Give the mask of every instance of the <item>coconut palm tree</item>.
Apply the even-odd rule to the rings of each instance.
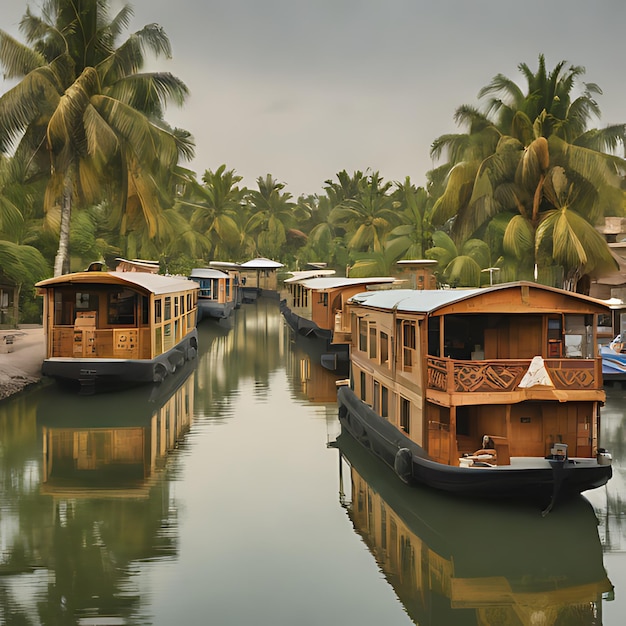
[[[288,192],[283,192],[285,184],[277,181],[268,173],[266,177],[257,177],[258,190],[250,190],[248,197],[250,210],[256,221],[258,228],[258,238],[257,242],[259,253],[269,258],[277,258],[283,245],[287,240],[288,229],[294,228],[298,218],[307,219],[303,205],[299,206],[291,201],[292,195]]]
[[[27,9],[20,26],[28,44],[21,43],[0,30],[0,62],[7,77],[21,79],[18,84],[0,97],[0,126],[5,131],[0,138],[0,151],[14,150],[28,158],[49,175],[44,205],[50,220],[59,224],[60,236],[54,271],[55,276],[68,268],[70,215],[73,204],[90,206],[115,190],[120,214],[142,211],[150,238],[161,236],[158,212],[172,204],[168,192],[179,159],[192,157],[193,145],[188,133],[169,127],[162,118],[167,102],[182,104],[187,93],[185,85],[170,73],[141,73],[147,50],[158,56],[171,56],[169,40],[161,27],[155,24],[147,25],[118,46],[120,35],[132,16],[132,9],[127,4],[110,20],[108,14],[109,0],[45,0],[40,17]]]
[[[344,230],[346,234],[346,245],[351,252],[382,252],[384,242],[390,232],[400,221],[392,198],[389,192],[392,186],[392,182],[384,182],[378,171],[360,179],[358,185],[358,191],[355,197],[344,199],[331,210],[329,217],[331,224]]]
[[[564,63],[559,63],[552,73],[546,74],[544,59],[540,57],[539,69],[535,75],[524,64],[519,67],[527,78],[528,90],[526,94],[511,81],[499,75],[480,93],[482,97],[505,94],[503,98],[489,98],[484,112],[464,115],[471,109],[464,107],[458,117],[469,126],[468,138],[452,141],[445,137],[433,143],[433,156],[447,149],[450,165],[447,187],[433,209],[433,223],[442,225],[451,219],[453,240],[459,245],[468,238],[484,236],[487,231],[502,233],[501,249],[504,255],[497,262],[508,272],[517,266],[519,278],[556,273],[560,265],[571,286],[585,273],[598,273],[614,266],[607,245],[595,232],[594,226],[606,213],[620,212],[624,201],[619,179],[626,169],[626,162],[616,156],[586,146],[612,148],[625,140],[624,126],[616,126],[594,132],[586,129],[591,117],[600,113],[593,97],[600,90],[594,85],[586,85],[581,97],[571,99],[570,94],[583,68],[575,67],[564,70]],[[503,215],[507,217],[505,229],[500,220],[494,229],[490,227],[491,221]],[[549,217],[548,223],[539,231],[542,221]],[[560,221],[552,211],[560,211]],[[492,140],[499,137],[492,151]],[[588,247],[583,255],[583,240]]]
[[[239,233],[235,218],[238,213],[245,210],[245,197],[247,190],[237,185],[243,178],[235,174],[235,170],[227,170],[223,163],[216,171],[206,170],[202,178],[203,184],[195,182],[188,186],[187,193],[178,202],[179,206],[190,210],[190,224],[195,231],[202,233],[209,245],[209,254],[216,258],[226,258],[232,248],[237,242]]]
[[[399,258],[416,259],[423,259],[426,248],[430,248],[432,232],[430,221],[430,215],[432,207],[432,202],[425,188],[417,188],[410,182],[410,177],[406,177],[404,183],[396,183],[397,187],[392,196],[398,208],[399,216],[403,223],[393,229],[389,235],[390,240],[398,241],[401,250]]]

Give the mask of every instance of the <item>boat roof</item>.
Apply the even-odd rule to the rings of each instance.
[[[325,291],[345,287],[363,285],[365,288],[367,285],[376,284],[393,283],[396,279],[392,277],[379,277],[353,278],[328,276],[329,277],[320,277],[307,279],[299,281],[291,281],[298,282],[303,286],[308,289],[316,291]]]
[[[227,278],[230,276],[228,274],[218,269],[212,268],[193,268],[190,274],[190,279],[199,278]]]
[[[292,277],[284,280],[284,283],[293,283],[303,281],[303,280],[312,278],[335,275],[336,271],[332,269],[326,269],[320,268],[316,269],[297,271],[291,271]]]
[[[240,267],[246,269],[276,269],[285,266],[281,263],[262,257],[260,257],[241,264]]]
[[[106,272],[90,271],[92,272],[77,272],[47,279],[36,283],[35,287],[44,288],[75,284],[119,284],[142,288],[157,295],[199,288],[198,284],[182,276],[167,276],[142,272],[120,272],[116,271]]]
[[[481,288],[424,290],[406,289],[385,289],[368,291],[354,295],[350,298],[350,302],[369,307],[384,309],[393,309],[404,312],[429,314],[454,303],[484,295],[490,292],[527,286],[536,289],[552,292],[579,300],[583,300],[602,308],[608,308],[605,302],[588,296],[556,288],[529,282],[522,281],[514,283],[507,283]]]
[[[219,261],[213,260],[209,262],[210,267],[211,266],[218,267],[223,267],[229,269],[238,269],[240,266],[240,264],[235,262]]]

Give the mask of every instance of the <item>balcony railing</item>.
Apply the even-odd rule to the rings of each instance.
[[[530,365],[531,359],[478,361],[461,360],[433,357],[427,357],[427,385],[429,389],[450,393],[477,392],[504,392],[516,390]],[[544,363],[555,389],[560,390],[593,390],[602,388],[601,366],[599,359],[545,359]]]

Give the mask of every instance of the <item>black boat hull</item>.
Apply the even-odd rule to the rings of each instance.
[[[387,420],[379,416],[367,405],[360,400],[348,386],[338,389],[339,418],[342,427],[358,441],[391,467],[402,480],[410,484],[420,484],[440,490],[464,496],[494,499],[531,499],[551,506],[557,498],[569,497],[605,485],[612,475],[611,465],[600,464],[596,459],[570,459],[563,461],[538,459],[536,464],[518,466],[514,464],[491,467],[466,467],[446,465],[432,460],[425,451]]]

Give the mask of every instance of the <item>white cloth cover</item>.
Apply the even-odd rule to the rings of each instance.
[[[545,366],[544,359],[540,356],[534,356],[528,369],[521,381],[519,385],[520,388],[528,388],[539,385],[554,387],[553,383]]]

